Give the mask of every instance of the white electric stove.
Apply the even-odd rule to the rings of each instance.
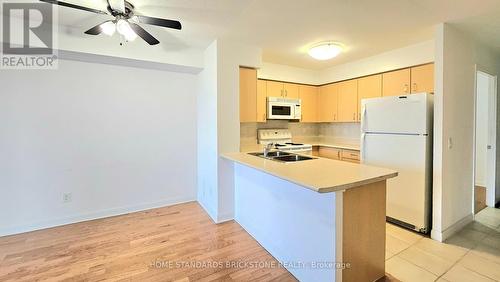
[[[292,142],[292,135],[289,129],[258,129],[258,143],[261,144],[266,145],[273,142],[275,148],[282,151],[287,151],[305,154],[312,154],[312,145],[308,144],[296,143]]]

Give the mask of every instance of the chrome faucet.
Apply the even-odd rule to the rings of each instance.
[[[275,143],[271,142],[267,144],[266,145],[264,148],[264,152],[263,150],[264,157],[267,157],[269,152],[270,152],[272,148],[275,145],[273,144]]]

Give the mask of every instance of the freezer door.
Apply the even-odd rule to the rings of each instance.
[[[421,229],[427,230],[429,221],[430,209],[430,185],[431,166],[429,162],[430,156],[429,137],[425,136],[405,135],[371,134],[364,134],[362,138],[362,162],[365,164],[389,168],[398,171],[398,176],[387,180],[387,216],[391,217],[404,222],[415,226],[417,231]]]
[[[428,134],[432,119],[432,107],[430,103],[432,99],[429,94],[424,93],[411,95],[363,99],[362,102],[362,123],[361,128],[363,132],[384,133],[393,133]]]

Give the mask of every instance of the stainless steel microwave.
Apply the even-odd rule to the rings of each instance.
[[[292,120],[301,120],[301,99],[291,99],[275,97],[267,97],[267,119]]]

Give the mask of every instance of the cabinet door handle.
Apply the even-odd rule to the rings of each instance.
[[[353,113],[353,122],[356,118],[356,113]]]
[[[408,93],[408,84],[405,84],[404,87],[404,93]]]
[[[334,114],[334,122],[336,119],[336,114]]]
[[[285,90],[285,95],[287,98],[287,90]]]
[[[411,85],[413,86],[413,90],[411,90],[415,93],[417,90],[417,85],[418,84],[414,83]]]
[[[284,96],[283,92],[283,89],[281,89],[281,95],[279,95],[283,97]]]
[[[358,119],[360,122],[361,118],[361,113],[359,113],[358,115]]]

